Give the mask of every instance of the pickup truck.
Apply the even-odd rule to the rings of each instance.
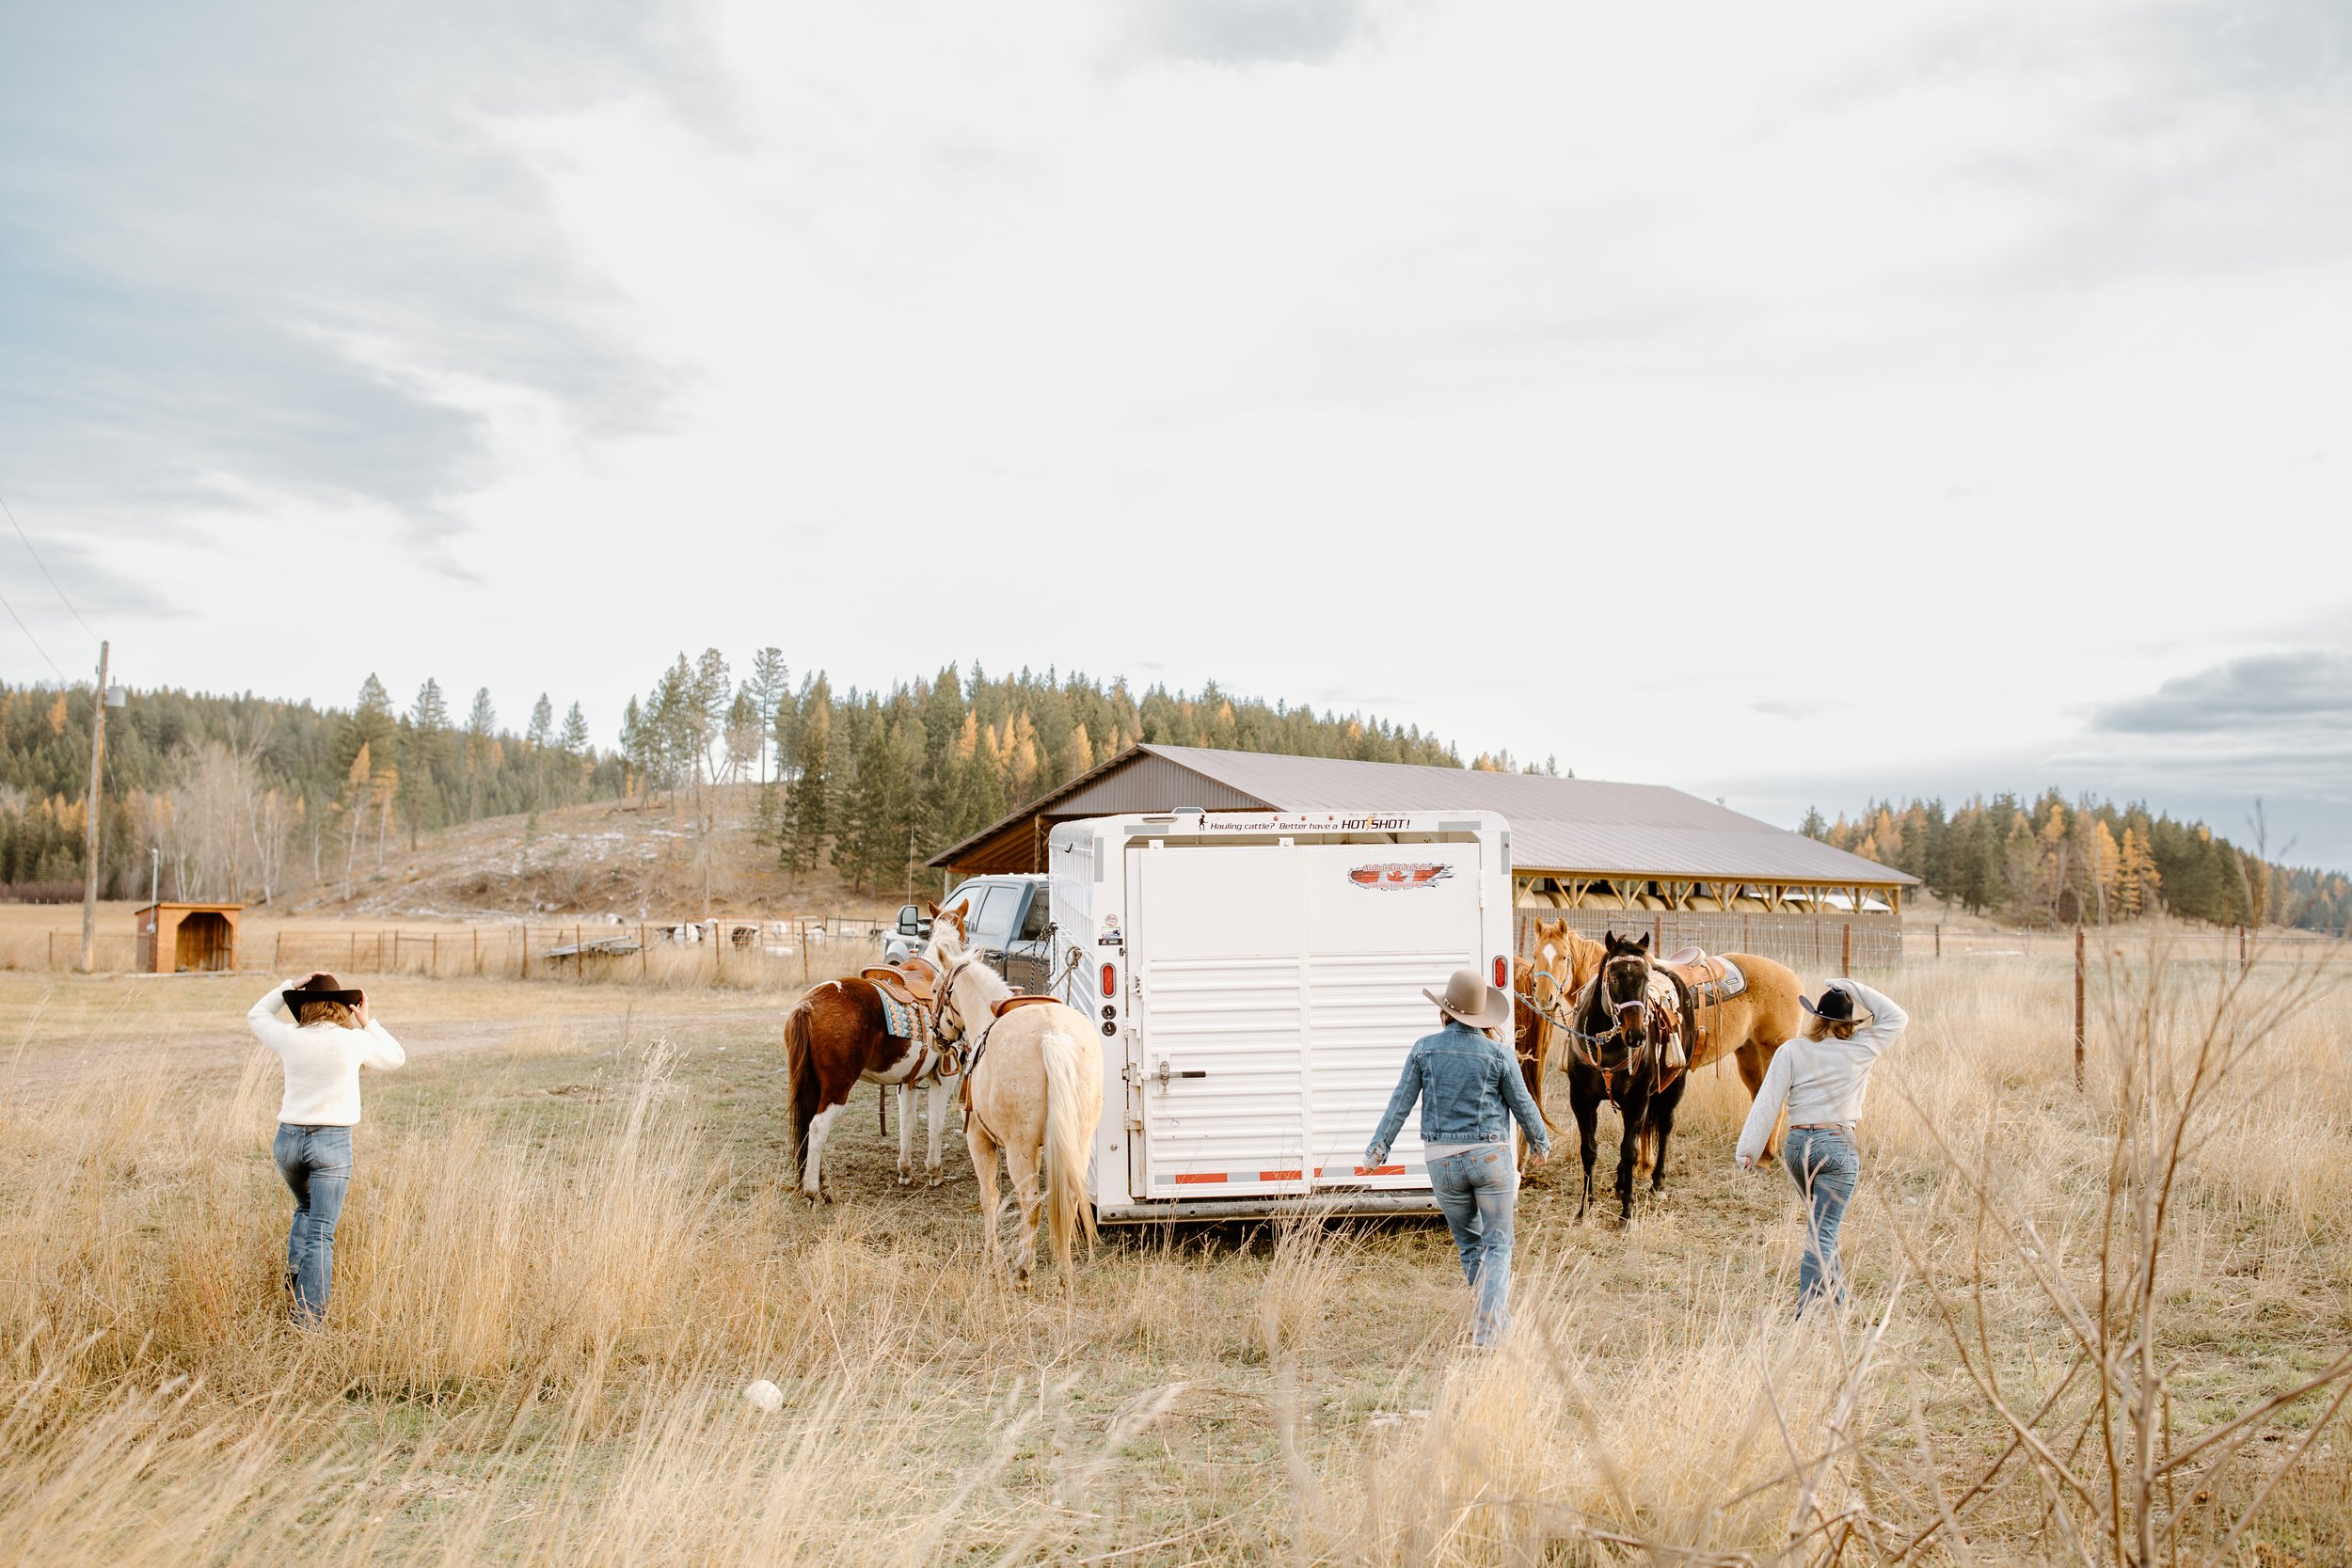
[[[1012,985],[1031,993],[1043,992],[1055,971],[1048,880],[1041,873],[978,876],[959,884],[941,905],[941,911],[962,910],[970,945]],[[902,907],[896,926],[884,940],[884,957],[890,962],[920,950],[929,938],[932,923],[916,904]]]

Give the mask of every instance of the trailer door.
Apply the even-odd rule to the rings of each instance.
[[[1422,991],[1441,993],[1457,968],[1486,969],[1479,843],[1387,846],[1316,845],[1301,849],[1306,916],[1311,1148],[1320,1186],[1345,1184],[1384,1189],[1422,1189],[1428,1182],[1418,1106],[1406,1117],[1380,1172],[1357,1175],[1358,1165],[1394,1089],[1411,1043],[1440,1026],[1437,1009]]]
[[[1304,1044],[1305,852],[1295,847],[1188,846],[1129,850],[1129,954],[1137,988],[1144,1139],[1143,1183],[1152,1198],[1199,1198],[1304,1193],[1308,1188],[1309,1110]]]

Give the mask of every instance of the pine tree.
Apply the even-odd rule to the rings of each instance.
[[[359,750],[366,748],[376,753],[384,752],[398,729],[389,695],[378,677],[372,672],[361,684],[355,708],[348,721],[341,727],[334,760],[338,772],[347,772]],[[120,751],[120,741],[110,737],[110,750]],[[110,732],[116,727],[110,721]]]
[[[781,862],[793,879],[823,863],[832,828],[830,755],[832,715],[830,701],[820,679],[801,715],[796,748],[797,774],[787,795]]]
[[[1826,842],[1829,837],[1829,826],[1817,807],[1810,806],[1798,831],[1806,837]]]
[[[755,654],[751,676],[745,686],[755,705],[760,734],[759,763],[763,785],[769,783],[769,744],[773,736],[778,709],[789,698],[788,668],[779,649],[768,645]]]
[[[421,688],[407,718],[403,772],[405,783],[403,806],[409,832],[411,851],[417,847],[420,827],[437,824],[440,795],[437,777],[446,752],[450,727],[450,716],[446,701],[437,680],[429,676]]]
[[[469,710],[464,747],[464,767],[468,801],[468,821],[473,821],[479,817],[483,777],[491,765],[491,749],[495,744],[496,716],[490,694],[485,687],[478,689]]]

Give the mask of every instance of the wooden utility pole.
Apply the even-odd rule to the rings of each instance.
[[[2075,1085],[2079,1091],[2084,1086],[2086,1038],[2085,984],[2086,974],[2085,936],[2083,927],[2077,923],[2074,933],[2074,1058]]]
[[[86,810],[85,882],[79,969],[86,974],[94,971],[96,911],[100,846],[100,800],[108,675],[109,644],[102,640],[93,705],[91,756]]]

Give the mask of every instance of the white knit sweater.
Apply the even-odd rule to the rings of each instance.
[[[1862,1113],[1869,1072],[1879,1055],[1901,1034],[1909,1020],[1904,1010],[1885,995],[1857,981],[1843,979],[1829,983],[1849,992],[1869,1021],[1849,1039],[1795,1037],[1781,1045],[1774,1054],[1737,1143],[1737,1159],[1750,1164],[1760,1157],[1785,1102],[1792,1125],[1855,1123]]]
[[[248,1012],[248,1022],[257,1037],[279,1056],[284,1069],[284,1093],[278,1119],[282,1123],[314,1126],[352,1126],[362,1118],[358,1073],[362,1067],[391,1070],[405,1064],[404,1047],[379,1023],[373,1022],[358,1030],[327,1022],[298,1027],[283,1012],[283,992],[300,982],[289,979],[272,990]]]

